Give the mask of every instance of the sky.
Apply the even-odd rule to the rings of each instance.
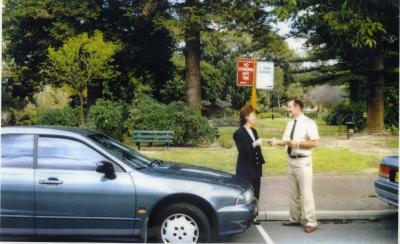
[[[298,38],[290,37],[285,39],[285,40],[288,44],[289,48],[294,50],[300,57],[302,57],[306,56],[307,51],[304,45],[306,39],[302,38]],[[291,25],[290,21],[282,21],[275,24],[273,24],[273,29],[277,31],[278,35],[279,35],[283,37],[287,35],[288,35],[291,30],[290,23]]]

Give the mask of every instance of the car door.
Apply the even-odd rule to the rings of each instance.
[[[0,230],[1,235],[16,235],[21,236],[34,234],[34,176],[33,164],[34,154],[34,135],[29,135],[3,134],[1,137],[1,171],[0,176],[1,186],[1,213]]]
[[[57,137],[39,136],[37,144],[37,163],[35,173],[36,224],[36,233],[40,235],[87,235],[124,236],[133,234],[135,215],[135,191],[133,182],[130,175],[114,163],[116,174],[116,179],[106,179],[104,173],[96,172],[96,167],[100,161],[105,160],[110,161],[100,153],[83,142],[68,138]]]

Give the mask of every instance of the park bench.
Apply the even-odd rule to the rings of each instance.
[[[152,145],[152,143],[159,143],[166,144],[169,148],[169,144],[173,142],[174,135],[174,131],[166,130],[134,130],[133,133],[133,142],[136,143],[138,150],[140,150],[140,143],[149,143],[149,145]]]

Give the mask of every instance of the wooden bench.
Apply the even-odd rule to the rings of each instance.
[[[169,148],[169,144],[173,142],[174,135],[174,131],[166,130],[134,130],[133,133],[133,142],[136,143],[138,150],[140,150],[140,143],[149,143],[149,145],[152,145],[152,143],[161,143],[166,144]]]

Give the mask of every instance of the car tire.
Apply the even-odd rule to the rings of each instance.
[[[186,203],[175,203],[165,208],[156,216],[154,221],[149,230],[148,236],[150,242],[165,243],[202,243],[211,242],[213,239],[212,231],[209,220],[203,211],[194,205]]]

